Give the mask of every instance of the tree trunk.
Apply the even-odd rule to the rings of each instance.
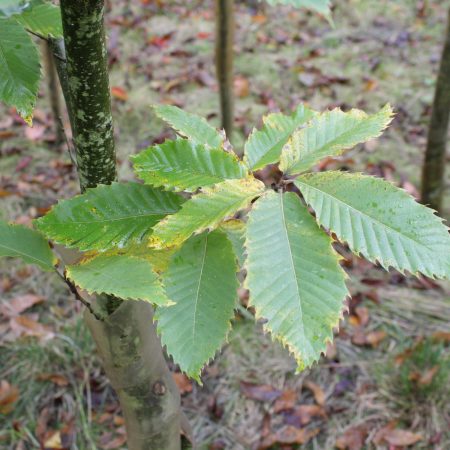
[[[94,187],[100,184],[109,184],[116,179],[116,166],[107,59],[103,18],[104,0],[60,0],[61,8],[67,64],[68,87],[71,106],[75,116],[72,130],[77,156],[78,173],[82,191],[89,187]]]
[[[449,9],[446,37],[438,76],[436,86],[431,119],[428,136],[428,139],[422,175],[422,190],[421,201],[442,214],[442,206],[443,194],[445,186],[444,179],[444,173],[446,157],[446,145],[448,137],[448,129],[450,113],[450,11]]]
[[[161,345],[152,322],[152,307],[147,303],[131,301],[126,302],[113,297],[101,296],[94,301],[104,320],[98,320],[86,310],[85,317],[104,364],[105,371],[118,395],[125,418],[128,436],[129,450],[179,450],[181,445],[180,432],[181,411],[179,394],[165,361]],[[74,141],[81,190],[101,184],[109,184],[116,179],[116,166],[105,35],[103,22],[104,0],[61,0],[66,64],[62,61],[58,66],[61,84],[68,107]],[[54,41],[54,50],[61,52],[61,47]]]
[[[55,66],[53,53],[50,42],[44,41],[41,47],[43,51],[45,68],[48,84],[49,96],[54,122],[54,129],[56,136],[56,142],[58,146],[64,142],[64,136],[63,129],[61,124],[62,118],[60,104],[60,100],[58,79]]]
[[[99,322],[88,310],[84,311],[86,322],[95,340],[107,374],[118,396],[122,406],[127,429],[129,450],[180,450],[180,399],[178,390],[168,369],[162,352],[159,340],[151,323],[152,309],[149,303],[128,301],[124,303],[103,322]]]
[[[234,26],[234,0],[216,0],[216,53],[215,57],[216,63],[216,72],[219,85],[222,127],[226,132],[228,139],[232,138],[234,118],[234,103],[233,80],[233,58]]]

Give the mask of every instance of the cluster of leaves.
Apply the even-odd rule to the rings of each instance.
[[[60,201],[48,214],[35,222],[38,230],[53,242],[85,252],[80,263],[66,267],[67,277],[87,292],[112,294],[124,299],[146,300],[156,305],[157,327],[163,343],[184,372],[197,379],[203,366],[216,352],[227,337],[237,300],[238,269],[246,270],[245,286],[250,292],[249,304],[256,311],[256,319],[264,319],[264,328],[294,354],[300,370],[319,359],[340,320],[348,293],[339,255],[334,251],[328,230],[353,251],[384,267],[434,277],[450,277],[450,238],[447,229],[433,211],[417,203],[404,191],[381,179],[338,171],[305,173],[323,158],[340,156],[346,149],[380,135],[391,120],[392,110],[388,105],[372,116],[356,109],[346,113],[338,109],[318,113],[301,104],[291,115],[276,113],[265,116],[261,129],[254,129],[245,145],[243,161],[231,151],[222,134],[201,118],[168,105],[155,107],[155,113],[178,132],[178,138],[155,145],[132,157],[135,173],[144,183],[117,183],[99,186],[69,200]],[[51,271],[55,262],[44,237],[31,230],[4,223],[0,237],[0,254],[21,257]],[[284,175],[275,188],[265,186],[255,175],[258,170],[277,162]]]
[[[45,38],[52,37],[56,38],[62,36],[60,9],[54,5],[43,0],[2,0],[0,7],[0,100],[16,108],[21,117],[29,124],[31,124],[33,111],[37,96],[41,72],[38,49],[27,31]]]

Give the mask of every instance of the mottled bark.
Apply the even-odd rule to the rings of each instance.
[[[429,128],[427,145],[422,175],[422,192],[421,199],[423,203],[428,205],[439,212],[442,212],[442,205],[443,193],[445,185],[444,180],[444,173],[446,158],[446,146],[448,138],[448,130],[450,114],[450,11],[449,9],[446,37],[436,85],[431,120]]]
[[[105,370],[119,398],[121,405],[129,405],[123,409],[127,429],[129,450],[180,450],[180,400],[178,391],[162,354],[159,340],[151,324],[152,308],[147,302],[123,302],[120,307],[103,322],[99,322],[89,311],[85,311],[86,322],[94,338],[103,361]]]
[[[78,172],[82,191],[89,187],[94,187],[98,184],[110,184],[116,177],[116,167],[110,93],[104,28],[103,24],[104,6],[103,0],[60,0],[61,8],[67,64],[68,86],[70,99],[75,117],[72,129],[77,156]]]
[[[54,122],[54,129],[56,136],[56,143],[61,144],[64,140],[64,135],[61,123],[62,119],[58,78],[56,71],[53,52],[50,43],[46,41],[43,41],[42,46],[44,57],[45,70],[48,84],[48,93],[53,116]]]
[[[104,363],[105,371],[118,394],[127,427],[128,444],[129,450],[179,450],[181,445],[180,432],[180,422],[182,418],[179,395],[165,361],[162,347],[154,329],[151,305],[140,302],[126,302],[110,296],[100,296],[94,302],[93,309],[102,320],[98,320],[86,310],[86,321]],[[116,167],[107,60],[103,19],[103,0],[61,0],[65,50],[58,42],[53,41],[54,52],[59,55],[57,67],[68,108],[77,157],[77,165],[81,190],[101,184],[109,184],[116,179]]]
[[[233,68],[233,62],[234,54],[233,50],[234,36],[234,0],[216,0],[216,53],[215,57],[216,63],[216,72],[219,85],[222,127],[226,132],[227,136],[231,140],[233,130],[234,116]]]

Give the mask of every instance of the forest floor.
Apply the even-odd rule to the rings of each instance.
[[[270,341],[243,306],[235,317],[234,330],[222,352],[204,372],[202,387],[176,372],[175,376],[200,449],[260,450],[267,449],[430,449],[450,449],[450,284],[393,273],[388,273],[343,251],[353,298],[335,341],[318,366],[295,375],[295,363],[285,350]],[[338,106],[346,109],[354,107],[373,113],[389,101],[397,111],[394,122],[381,138],[354,149],[341,158],[327,161],[319,168],[345,168],[382,176],[417,196],[422,157],[449,2],[408,0],[335,0],[334,29],[319,17],[287,7],[254,10],[245,2],[238,2],[236,48],[236,131],[232,138],[238,150],[254,125],[260,125],[262,115],[275,110],[289,111],[302,101],[319,110]],[[0,261],[0,449],[125,449],[124,425],[117,401],[105,377],[82,319],[82,308],[57,278],[14,261]],[[204,116],[218,126],[218,100],[213,64],[214,14],[211,1],[116,1],[107,16],[113,101],[121,180],[133,178],[128,156],[173,135],[151,114],[150,103],[169,102]],[[56,145],[54,124],[48,104],[47,87],[43,81],[33,128],[27,128],[11,109],[0,108],[0,218],[27,224],[47,211],[52,204],[77,192],[77,181],[66,147]],[[449,219],[450,192],[447,188],[444,216]]]

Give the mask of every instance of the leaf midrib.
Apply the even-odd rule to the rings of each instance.
[[[26,253],[24,253],[14,248],[8,246],[4,244],[0,244],[0,248],[1,247],[9,251],[11,251],[20,256],[31,259],[41,264],[50,269],[53,269],[53,266],[49,265],[48,264],[45,260],[42,260],[31,255]]]
[[[288,244],[289,254],[289,259],[291,266],[292,271],[295,277],[295,283],[297,294],[299,300],[300,318],[302,324],[301,331],[304,339],[306,334],[304,333],[305,327],[303,320],[303,311],[301,302],[301,298],[300,291],[298,283],[297,273],[295,269],[295,266],[292,252],[290,242],[286,220],[284,206],[284,195],[280,195],[281,213],[283,226],[283,230],[285,231],[286,240]]]
[[[244,172],[244,176],[241,176],[233,178],[226,177],[222,174],[212,173],[204,171],[203,172],[199,171],[197,165],[192,165],[192,167],[184,167],[180,165],[174,166],[178,172],[182,174],[195,175],[201,177],[207,176],[215,179],[221,182],[231,179],[241,179],[245,177],[245,168],[239,160],[235,161],[233,157],[228,157],[226,152],[222,151],[225,157],[221,162],[226,163],[230,163],[233,170],[235,169],[238,171],[242,170]],[[158,162],[151,170],[162,170],[168,166]],[[143,169],[144,163],[142,164],[138,171],[139,172],[149,171],[149,169]],[[175,164],[180,162],[176,159]],[[166,175],[164,171],[162,175]],[[151,165],[151,162],[147,163]],[[170,178],[166,176],[165,178]]]
[[[355,130],[361,123],[347,131],[327,142],[317,149],[314,149],[302,155],[299,154],[299,159],[289,170],[291,174],[293,170],[294,171],[303,171],[315,165],[317,161],[326,157],[327,156],[321,155],[325,148],[328,152],[333,151],[334,146],[338,147],[335,154],[334,152],[331,157],[339,156],[341,151],[342,152],[349,147],[357,144],[342,144],[342,147],[335,143],[339,139],[341,139],[354,132]]]
[[[261,163],[268,154],[278,145],[284,140],[288,139],[290,135],[294,133],[295,131],[300,125],[293,127],[284,133],[284,135],[280,138],[273,144],[272,144],[270,148],[257,159],[254,163],[249,165],[249,166],[252,170]],[[275,128],[265,125],[264,126],[261,130],[256,130],[262,134],[268,134],[269,129],[276,131]]]
[[[178,210],[170,210],[172,211],[156,212],[148,213],[144,214],[128,216],[117,218],[105,219],[101,220],[81,221],[59,222],[55,223],[51,223],[52,227],[57,225],[66,226],[73,224],[77,225],[82,224],[88,224],[112,222],[124,221],[139,218],[154,216],[165,216],[169,214],[178,212]]]
[[[205,240],[202,259],[197,288],[195,299],[194,313],[193,315],[192,338],[194,345],[195,343],[196,328],[197,316],[197,311],[199,300],[200,286],[201,288],[203,274],[205,263],[207,250],[208,236],[209,235],[205,235]]]

